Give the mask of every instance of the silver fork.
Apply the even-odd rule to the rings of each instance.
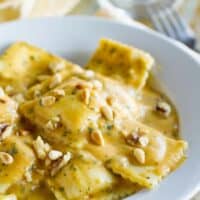
[[[147,7],[147,11],[152,22],[155,28],[160,32],[166,35],[183,43],[192,49],[197,51],[196,46],[197,41],[193,32],[190,28],[185,22],[179,15],[175,9],[169,6],[161,6],[160,4],[156,4],[156,5],[149,6]]]

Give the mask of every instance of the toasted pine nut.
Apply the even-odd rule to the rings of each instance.
[[[43,106],[50,106],[54,104],[56,100],[56,97],[52,96],[45,96],[40,99],[40,104]]]
[[[48,153],[48,158],[49,156],[50,160],[56,160],[62,156],[63,155],[62,152],[56,150],[52,150]]]
[[[32,174],[29,170],[28,168],[25,172],[24,176],[27,182],[32,182]]]
[[[53,73],[55,73],[64,69],[65,67],[65,62],[63,61],[56,61],[58,62],[54,62],[50,63],[49,68]]]
[[[91,139],[95,144],[103,146],[104,144],[104,139],[101,132],[98,130],[97,130],[91,133]]]
[[[93,78],[94,76],[94,71],[90,70],[86,70],[84,74],[86,78]]]
[[[94,89],[98,89],[101,90],[103,86],[101,82],[98,80],[94,80],[92,81],[93,87]]]
[[[149,141],[148,137],[144,136],[140,136],[142,137],[139,137],[138,142],[139,140],[139,144],[143,147],[146,147],[148,145]]]
[[[46,156],[48,151],[50,151],[50,147],[49,144],[45,143],[41,137],[39,135],[36,140],[33,142],[33,146],[36,153],[39,159],[43,160],[43,158],[44,160]]]
[[[109,106],[110,104],[112,106],[113,105],[115,101],[113,97],[112,96],[108,96],[106,99],[106,100]]]
[[[86,88],[86,90],[85,88],[82,92],[81,90],[81,98],[83,102],[87,105],[89,104],[90,96],[90,90]]]
[[[113,113],[111,108],[107,106],[102,106],[101,108],[101,112],[105,118],[109,120],[113,120]]]
[[[56,97],[60,97],[65,96],[65,91],[62,89],[55,89],[54,91],[53,89],[53,93]]]
[[[2,87],[0,87],[0,98],[1,98],[5,97],[5,93]]]
[[[4,123],[6,124],[2,123],[4,124],[0,124],[0,140],[4,140],[5,139],[11,135],[12,135],[13,131],[13,127],[11,125]]]
[[[53,162],[53,167],[51,171],[51,176],[55,176],[59,171],[61,168],[62,168],[70,161],[71,157],[71,153],[69,152],[67,152],[64,156],[56,161],[55,162],[54,164]]]
[[[14,160],[12,156],[9,154],[5,152],[0,152],[0,160],[3,164],[8,165],[12,164]]]
[[[52,81],[49,86],[49,88],[53,88],[57,85],[62,82],[62,76],[59,74],[55,74]]]
[[[158,101],[160,102],[157,102],[155,109],[157,112],[166,117],[168,117],[170,115],[171,111],[171,106],[167,103],[163,101]]]
[[[133,151],[133,154],[136,159],[139,163],[144,164],[145,162],[145,153],[143,149],[139,148],[135,148]]]

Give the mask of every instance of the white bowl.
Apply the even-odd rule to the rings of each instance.
[[[44,48],[52,52],[60,55],[80,64],[84,64],[97,45],[98,41],[101,37],[108,37],[145,50],[151,53],[162,66],[161,70],[156,75],[161,83],[165,87],[168,94],[177,106],[181,121],[181,134],[189,143],[188,158],[184,164],[169,176],[156,188],[150,191],[143,191],[128,198],[130,200],[176,200],[189,199],[200,187],[200,97],[200,60],[188,49],[182,45],[137,24],[132,26],[124,25],[114,22],[93,18],[76,16],[78,17],[52,18],[28,21],[22,21],[3,24],[0,27],[0,50],[2,50],[8,45],[18,40],[23,40]]]

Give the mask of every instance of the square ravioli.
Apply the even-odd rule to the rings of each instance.
[[[144,187],[151,188],[155,187],[159,182],[163,178],[178,167],[185,159],[185,151],[187,148],[187,143],[182,140],[176,140],[165,136],[158,131],[138,122],[132,122],[134,128],[132,133],[125,136],[125,143],[128,145],[122,146],[122,151],[112,157],[107,161],[107,165],[113,172],[122,176],[122,177],[140,185]]]
[[[187,148],[187,143],[182,140],[176,140],[165,136],[160,132],[139,122],[132,120],[126,121],[126,125],[132,127],[130,133],[124,130],[128,130],[124,125],[122,133],[120,129],[113,127],[103,134],[104,144],[103,146],[97,146],[91,143],[87,144],[83,147],[97,158],[105,163],[107,167],[115,173],[132,182],[138,184],[142,187],[151,188],[155,187],[160,181],[163,178],[178,167],[185,159],[185,151]]]
[[[53,177],[48,180],[48,184],[58,200],[75,200],[89,198],[92,194],[100,192],[105,190],[111,187],[115,181],[115,177],[103,166],[104,165],[89,153],[82,151],[73,157],[70,162]]]
[[[86,66],[88,68],[110,77],[123,81],[127,84],[131,84],[135,89],[141,89],[145,84],[148,77],[149,72],[153,65],[154,59],[147,53],[143,51],[133,47],[125,45],[121,43],[108,39],[101,39],[98,47],[94,53]]]
[[[47,92],[45,92],[47,84],[47,80],[39,85],[41,96],[32,100],[27,101],[20,106],[20,113],[34,126],[38,129],[41,135],[49,141],[53,141],[59,143],[68,143],[75,144],[80,140],[87,140],[87,136],[88,130],[97,128],[99,126],[105,126],[107,122],[105,115],[105,111],[108,107],[107,103],[108,99],[116,99],[120,102],[116,105],[112,106],[121,117],[130,117],[134,116],[136,119],[140,114],[140,106],[137,106],[134,100],[128,92],[130,89],[120,84],[116,81],[112,81],[100,75],[94,75],[94,77],[89,79],[83,77],[87,71],[84,71],[77,75],[67,77],[67,78],[54,88]],[[127,104],[130,104],[129,109],[127,109]]]
[[[87,106],[79,97],[79,95],[75,94],[76,84],[78,79],[74,79],[72,78],[59,88],[54,89],[38,98],[28,101],[21,105],[20,111],[27,120],[33,125],[37,128],[41,135],[49,141],[62,144],[68,144],[70,143],[74,146],[79,143],[79,140],[83,139],[83,141],[87,139],[84,134],[79,134],[84,132],[87,128],[89,123],[96,120],[97,116],[94,111],[90,110]],[[59,93],[60,90],[62,94]]]
[[[24,179],[25,172],[31,168],[34,162],[35,158],[34,154],[31,148],[22,141],[19,137],[15,136],[10,136],[10,137],[0,142],[0,148],[0,193],[4,192],[13,184]]]
[[[58,71],[65,69],[71,69],[72,65],[71,63],[63,59],[49,53],[44,50],[24,42],[17,42],[8,48],[0,57],[0,85],[3,86],[8,94],[11,95],[23,92],[28,88],[39,81],[46,76],[50,76],[54,74]]]

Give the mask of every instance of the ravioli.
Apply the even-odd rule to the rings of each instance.
[[[149,139],[149,143],[144,147],[136,142],[135,144],[131,145],[133,149],[125,149],[126,154],[119,154],[114,156],[108,161],[107,166],[114,172],[131,181],[137,183],[143,187],[152,188],[156,186],[162,178],[179,166],[185,159],[184,153],[187,147],[187,143],[182,140],[175,140],[164,136],[164,135],[157,131],[144,125],[137,122],[133,123],[133,127],[141,133],[144,138],[144,136]],[[145,163],[138,163],[137,160],[133,159],[133,154],[134,148],[138,148],[138,147],[144,150],[146,157]]]
[[[134,114],[136,119],[140,114],[140,106],[137,106],[135,102],[132,97],[125,92],[123,92],[124,87],[114,81],[110,81],[98,74],[95,78],[87,80],[80,77],[85,75],[83,73],[81,74],[75,75],[62,81],[58,86],[52,89],[48,92],[33,100],[27,101],[20,106],[20,113],[32,124],[38,128],[41,133],[47,140],[52,141],[57,141],[57,143],[72,143],[75,147],[76,141],[79,143],[79,141],[84,143],[86,137],[83,133],[88,132],[88,129],[97,127],[98,123],[102,123],[106,124],[106,121],[102,120],[100,110],[102,106],[106,105],[108,93],[114,100],[117,96],[120,103],[115,106],[116,112],[120,112],[121,116],[131,117]],[[48,129],[48,122],[52,124],[55,118],[60,118],[60,125],[59,125],[51,130]],[[53,100],[52,105],[42,105],[41,102],[48,98]],[[103,86],[105,90],[100,90],[95,87],[96,82]],[[88,99],[88,103],[82,98],[86,98],[85,92],[90,92],[90,98]],[[62,91],[64,94],[60,96],[55,92]],[[45,83],[41,83],[40,87],[43,88]],[[128,110],[126,109],[128,103],[130,105]],[[122,97],[118,95],[123,94]]]
[[[49,185],[55,194],[58,200],[68,200],[83,199],[90,196],[92,194],[111,187],[115,180],[114,176],[96,159],[92,155],[87,152],[80,152],[79,155],[75,156],[68,165],[64,168],[53,178],[49,179]]]
[[[86,66],[88,68],[105,75],[124,82],[127,84],[131,84],[135,89],[141,89],[145,84],[148,77],[149,72],[153,65],[154,61],[152,57],[147,53],[143,51],[133,47],[128,46],[118,42],[108,39],[101,39],[98,47],[94,53],[92,57]]]
[[[65,68],[70,69],[72,65],[71,63],[63,59],[53,55],[41,49],[28,44],[24,42],[18,42],[10,46],[0,58],[0,83],[7,91],[11,95],[16,94],[21,92],[24,93],[27,89],[38,81],[38,76],[43,75],[51,75],[57,70],[55,69],[61,70]]]
[[[43,96],[32,101],[29,101],[23,104],[20,109],[23,114],[32,124],[36,126],[44,137],[50,141],[54,141],[57,143],[71,143],[71,140],[76,141],[76,142],[73,142],[73,146],[77,142],[78,144],[79,138],[83,138],[82,137],[79,132],[83,132],[87,127],[91,120],[95,119],[95,114],[92,110],[88,109],[86,105],[79,100],[76,95],[72,94],[74,89],[71,85],[73,86],[75,82],[72,80],[63,85],[65,94],[64,96],[58,96],[57,100],[53,90],[47,94]],[[55,100],[50,106],[46,105],[41,102],[49,97]],[[56,123],[54,119],[59,119]],[[64,137],[68,135],[69,137]],[[70,137],[72,136],[70,141]]]
[[[4,140],[0,143],[0,152],[5,152],[10,154],[13,158],[14,162],[10,165],[6,165],[1,162],[0,163],[0,193],[5,191],[8,187],[17,182],[23,179],[25,171],[32,167],[33,162],[34,164],[35,157],[33,151],[28,145],[24,144],[22,140],[15,136],[10,136],[10,137]]]
[[[9,47],[0,58],[0,86],[4,89],[0,89],[0,199],[39,200],[45,199],[52,200],[77,200],[81,199],[100,200],[119,200],[145,188],[152,189],[166,176],[177,168],[186,158],[185,152],[187,148],[187,142],[177,138],[179,128],[178,115],[174,106],[166,97],[152,87],[147,80],[154,61],[150,54],[136,48],[125,45],[109,39],[102,39],[98,47],[86,65],[86,69],[24,42],[18,42]]]

